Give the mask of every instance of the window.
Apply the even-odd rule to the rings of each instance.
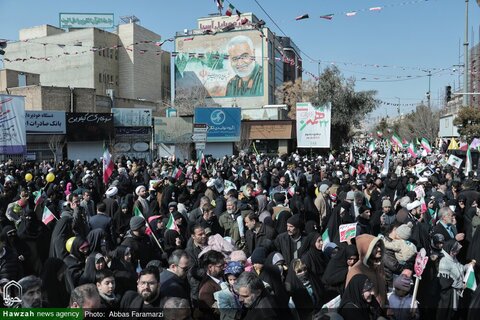
[[[113,58],[113,49],[108,49],[109,51],[109,57],[112,58]]]
[[[115,60],[118,60],[118,49],[115,49]]]
[[[99,73],[99,82],[102,83],[102,75],[103,74]]]

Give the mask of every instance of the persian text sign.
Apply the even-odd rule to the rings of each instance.
[[[67,136],[69,141],[95,141],[108,140],[113,137],[114,128],[113,123],[113,114],[109,113],[66,113],[67,131]]]
[[[297,147],[306,148],[329,148],[330,146],[331,110],[331,104],[329,103],[325,105],[317,107],[313,106],[310,102],[305,103],[297,103],[296,108],[296,113]]]
[[[25,116],[25,125],[27,134],[66,134],[66,123],[65,112],[59,111],[26,111]]]
[[[93,28],[91,27],[100,28],[114,28],[114,14],[110,13],[60,13],[59,18],[59,22],[60,28]]]
[[[348,224],[343,224],[339,226],[339,228],[340,242],[345,242],[351,239],[356,237],[356,229],[357,223],[352,223]]]
[[[195,107],[195,123],[207,124],[208,128],[207,137],[207,142],[234,142],[240,140],[241,126],[241,108],[229,108]]]
[[[24,97],[20,96],[0,95],[0,153],[5,154],[22,154],[26,153],[26,142],[25,119]]]

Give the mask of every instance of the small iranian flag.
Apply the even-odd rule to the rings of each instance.
[[[382,138],[383,136],[383,132],[381,131],[377,131],[376,133],[378,138]]]
[[[230,17],[230,15],[231,17],[235,8],[232,4],[229,4],[229,6],[226,11],[225,14]]]
[[[463,280],[467,288],[473,291],[475,291],[477,287],[476,281],[475,274],[472,264],[469,264],[465,273],[464,280]]]
[[[353,158],[353,152],[352,147],[350,147],[349,158],[349,163],[352,163],[354,159]]]
[[[34,197],[35,196],[34,200],[35,206],[37,206],[41,204],[45,200],[46,196],[46,195],[42,188],[41,190],[33,192]]]
[[[408,151],[413,158],[416,158],[417,156],[417,150],[415,145],[412,140],[412,142],[409,143],[407,151]]]
[[[401,138],[397,135],[399,134],[394,133],[391,138],[392,145],[393,144],[399,146],[401,146],[402,142]]]
[[[49,210],[47,206],[45,206],[43,212],[42,218],[42,222],[46,225],[55,219],[57,219],[56,218],[53,213]]]
[[[103,180],[104,184],[107,184],[109,179],[113,172],[114,168],[114,164],[109,151],[105,144],[104,146],[103,161]]]
[[[144,218],[143,214],[142,213],[138,207],[136,205],[133,210],[134,217],[135,216],[139,216],[143,218]]]
[[[371,155],[375,150],[375,143],[373,140],[369,143],[368,150],[368,154]]]
[[[349,173],[352,177],[355,173],[356,169],[351,165],[349,167]]]
[[[323,247],[322,249],[325,248],[326,245],[331,242],[329,237],[328,228],[326,229],[325,230],[322,235]]]
[[[332,20],[334,15],[335,14],[328,14],[320,16],[320,18],[328,20]]]
[[[472,160],[471,151],[469,148],[466,153],[465,173],[466,176],[468,176],[468,174],[471,170],[472,172]]]
[[[199,173],[201,172],[202,163],[203,164],[205,163],[205,159],[203,151],[201,151],[201,154],[198,160],[197,161],[196,168],[196,172]]]
[[[294,19],[298,21],[299,20],[308,19],[309,17],[309,15],[307,14],[303,14],[303,15],[297,17]]]
[[[329,155],[328,162],[332,162],[336,160],[335,159],[331,153]]]
[[[428,140],[426,138],[422,138],[421,143],[422,146],[427,153],[431,153],[432,149],[430,144]]]
[[[166,226],[166,229],[170,230],[174,230],[178,232],[179,232],[178,226],[176,225],[173,214],[171,213],[169,217],[169,219]]]

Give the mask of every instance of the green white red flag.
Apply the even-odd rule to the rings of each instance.
[[[412,142],[409,143],[408,148],[407,150],[412,157],[415,158],[417,157],[417,150],[415,145],[412,140]]]
[[[422,146],[427,153],[431,153],[432,149],[432,148],[429,142],[426,138],[422,138],[421,143]]]
[[[368,150],[368,154],[371,155],[375,150],[375,143],[373,140],[369,143]]]
[[[108,149],[105,144],[104,148],[103,159],[103,181],[105,185],[108,184],[108,181],[113,172],[114,168],[114,164],[110,153]]]
[[[170,230],[174,230],[178,232],[179,232],[179,229],[175,222],[175,221],[174,217],[172,213],[170,213],[169,219],[166,226],[166,229]]]
[[[392,144],[397,145],[399,147],[403,146],[402,145],[402,141],[400,137],[399,138],[398,134],[394,133],[391,138],[391,140]]]

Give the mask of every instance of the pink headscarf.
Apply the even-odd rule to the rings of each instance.
[[[64,192],[67,197],[70,193],[71,195],[72,187],[72,183],[70,182],[68,182],[66,186],[65,192]]]

